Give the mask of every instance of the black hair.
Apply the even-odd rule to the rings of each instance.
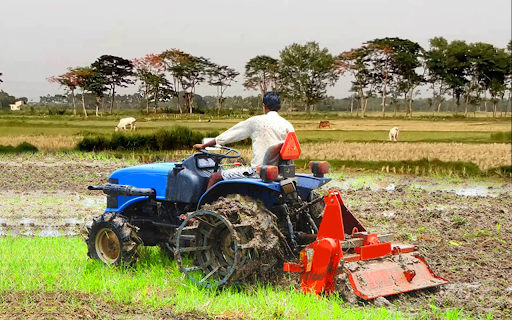
[[[281,106],[281,98],[278,92],[266,92],[263,97],[263,104],[271,111],[276,111],[280,110]]]

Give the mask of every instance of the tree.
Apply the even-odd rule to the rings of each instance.
[[[222,66],[213,64],[209,70],[209,85],[217,87],[217,107],[219,111],[221,109],[224,101],[223,95],[225,91],[231,84],[234,80],[240,73],[234,69],[227,66]]]
[[[132,62],[126,59],[120,57],[109,55],[103,55],[95,61],[91,66],[94,71],[100,75],[102,79],[105,79],[106,85],[110,88],[112,99],[110,109],[110,113],[112,113],[115,102],[115,87],[127,87],[128,84],[132,84],[135,83],[128,77],[134,76]]]
[[[3,82],[3,80],[1,78],[3,75],[2,71],[1,73],[0,71],[0,84],[4,83]]]
[[[487,93],[489,89],[491,80],[490,76],[493,68],[493,59],[496,49],[493,45],[479,42],[470,44],[468,48],[469,69],[468,74],[470,80],[466,88],[466,101],[472,93],[475,91],[477,98],[481,92],[484,93],[484,101],[485,111],[487,114]]]
[[[382,116],[385,117],[385,111],[387,104],[387,95],[389,92],[390,84],[393,80],[392,65],[392,58],[395,51],[394,44],[396,38],[386,38],[382,39],[376,39],[366,43],[368,50],[369,57],[367,59],[371,62],[372,70],[370,71],[374,75],[370,78],[375,81],[375,84],[381,93],[382,97],[381,105],[382,109]]]
[[[511,112],[512,112],[512,63],[508,66],[509,68],[507,74],[507,88],[509,97],[508,98],[508,105],[507,109]],[[507,45],[507,47],[508,61],[512,61],[512,40],[510,40]],[[507,112],[506,110],[505,115],[506,117]]]
[[[208,72],[212,65],[212,63],[207,59],[203,57],[197,57],[181,51],[177,49],[172,49],[162,53],[160,57],[165,64],[167,71],[169,71],[178,85],[184,93],[185,104],[191,114],[193,111],[193,99],[197,85],[198,85],[206,81]]]
[[[320,49],[318,43],[314,42],[309,42],[304,45],[297,44],[295,43],[285,48],[280,54],[281,65],[280,66],[280,90],[284,92],[285,96],[304,104],[308,113],[311,111],[311,106],[321,100],[326,96],[326,90],[328,86],[333,86],[338,79],[339,75],[336,68],[334,57],[328,52],[327,48]]]
[[[149,115],[149,103],[150,101],[149,96],[152,92],[156,98],[158,96],[158,89],[155,95],[155,89],[151,85],[155,85],[159,86],[161,77],[165,77],[164,73],[165,69],[165,65],[158,55],[154,54],[149,54],[144,57],[139,59],[133,59],[132,62],[135,70],[135,74],[140,81],[141,81],[141,85],[140,89],[144,98],[146,102],[146,111]],[[159,101],[155,100],[155,113],[158,102]],[[165,81],[168,82],[166,78]]]
[[[79,68],[72,69],[77,79],[77,86],[82,89],[82,92],[81,97],[84,116],[86,119],[88,116],[85,101],[85,94],[87,90],[86,81],[87,78],[90,77],[93,72],[93,70],[89,67],[79,67]]]
[[[493,105],[493,117],[496,117],[497,109],[498,98],[501,96],[502,100],[507,89],[507,81],[510,76],[511,64],[510,56],[505,49],[501,49],[496,48],[492,56],[489,57],[491,65],[490,70],[489,78],[491,79],[489,83],[489,91],[492,99]]]
[[[11,104],[15,103],[16,99],[16,98],[3,91],[0,91],[0,108],[6,107],[8,108],[10,104]]]
[[[425,81],[424,73],[418,73],[418,68],[426,69],[423,62],[424,50],[418,43],[405,39],[393,38],[392,41],[391,65],[392,73],[396,75],[398,84],[397,85],[398,91],[403,94],[405,98],[409,97],[408,107],[406,107],[406,114],[409,114],[412,118],[412,106],[417,87]]]
[[[99,105],[103,98],[105,93],[108,89],[108,82],[105,76],[94,69],[90,67],[83,67],[79,68],[73,69],[76,74],[77,80],[77,84],[82,90],[82,100],[84,115],[87,119],[87,112],[85,104],[85,93],[89,92],[95,95],[96,112],[96,116],[99,116]]]
[[[268,91],[276,91],[279,77],[279,61],[269,56],[263,55],[259,55],[249,60],[245,66],[245,80],[243,84],[244,87],[249,90],[259,90],[261,95],[261,99],[263,99],[263,95]]]
[[[154,102],[154,110],[156,114],[158,107],[158,101],[170,101],[173,97],[178,95],[174,90],[172,85],[165,76],[165,74],[153,74],[147,79],[149,86],[149,90],[148,94],[147,99]]]
[[[373,87],[365,93],[365,89],[369,88],[371,77],[370,68],[368,58],[369,52],[367,46],[362,46],[362,47],[354,49],[341,53],[336,59],[336,67],[340,75],[341,74],[348,73],[354,77],[352,81],[352,86],[350,91],[356,93],[359,99],[359,108],[357,114],[361,111],[361,117],[365,116],[366,109],[369,97],[373,91]]]
[[[441,37],[436,37],[429,40],[430,48],[425,54],[425,63],[427,75],[426,80],[431,86],[433,94],[432,100],[434,105],[437,104],[437,113],[439,113],[446,94],[448,89],[448,86],[445,80],[447,71],[446,66],[448,45],[448,41]]]
[[[173,71],[181,61],[189,55],[178,49],[172,49],[163,52],[158,56],[162,64],[164,64],[165,68],[170,74],[172,78],[174,86],[174,88],[178,93],[180,90],[180,84],[178,80],[174,75]],[[182,106],[180,102],[180,94],[177,94],[176,99],[177,97],[177,105],[180,113],[184,112],[183,111]]]
[[[456,103],[455,114],[459,111],[461,97],[465,92],[469,80],[468,76],[471,68],[469,53],[469,46],[465,41],[455,40],[447,45],[445,66],[446,70],[445,77],[445,81],[452,94],[453,99]]]
[[[73,113],[74,115],[78,114],[76,112],[75,91],[78,85],[78,83],[79,79],[75,71],[76,70],[70,69],[66,73],[57,76],[53,76],[47,79],[49,82],[54,83],[60,84],[60,85],[68,88],[71,92],[72,97]]]

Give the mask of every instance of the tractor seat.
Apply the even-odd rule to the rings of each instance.
[[[265,182],[272,179],[276,179],[279,175],[285,178],[287,178],[295,176],[295,166],[292,161],[299,158],[301,151],[298,141],[294,132],[289,132],[285,140],[274,144],[267,148],[263,160],[263,165],[261,169],[260,175]]]
[[[284,141],[280,141],[280,142],[274,144],[267,148],[263,160],[263,165],[278,166],[282,160],[281,155],[280,157],[280,152],[284,143]]]
[[[272,166],[277,166],[281,164],[289,164],[293,163],[293,160],[299,158],[301,151],[301,149],[295,133],[296,132],[289,132],[285,140],[276,143],[267,148],[263,160],[263,165]]]

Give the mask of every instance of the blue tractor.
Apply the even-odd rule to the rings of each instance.
[[[210,175],[225,166],[222,160],[240,158],[240,151],[226,147],[219,147],[221,151],[201,150],[181,162],[145,164],[116,170],[110,176],[107,184],[99,186],[89,186],[89,190],[101,190],[107,195],[107,208],[103,214],[94,218],[86,239],[89,257],[99,260],[107,264],[133,264],[138,258],[138,246],[159,246],[172,257],[176,258],[181,270],[192,280],[206,287],[213,287],[233,282],[259,272],[270,271],[274,266],[282,267],[282,259],[287,255],[295,255],[307,244],[315,239],[324,205],[323,198],[312,192],[331,180],[323,175],[328,171],[328,162],[310,162],[312,174],[297,174],[293,162],[300,154],[300,147],[294,133],[290,133],[284,142],[273,146],[266,153],[264,163],[259,172],[261,179],[249,178],[220,181],[206,191]]]
[[[240,151],[221,146],[220,153],[203,150],[180,162],[142,165],[121,169],[112,173],[107,184],[100,186],[90,186],[89,190],[102,190],[107,196],[107,208],[103,214],[94,218],[86,239],[89,256],[108,264],[133,264],[137,258],[139,245],[159,246],[176,260],[182,272],[193,281],[206,287],[216,287],[245,280],[250,277],[266,280],[275,279],[277,269],[301,274],[301,291],[322,294],[338,292],[351,302],[354,298],[367,300],[442,285],[449,281],[436,275],[419,252],[417,246],[390,242],[391,235],[380,235],[368,232],[358,219],[345,207],[339,191],[329,190],[322,197],[314,191],[331,180],[323,176],[329,169],[327,161],[309,163],[312,174],[296,174],[293,162],[300,154],[300,147],[294,133],[290,133],[285,141],[268,148],[259,172],[260,179],[249,178],[220,181],[206,191],[210,175],[221,169],[223,159],[240,157]]]

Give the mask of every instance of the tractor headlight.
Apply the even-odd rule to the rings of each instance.
[[[324,175],[325,174],[329,172],[329,163],[326,161],[310,161],[309,163],[309,167],[311,171],[314,175],[316,177],[323,177]]]

